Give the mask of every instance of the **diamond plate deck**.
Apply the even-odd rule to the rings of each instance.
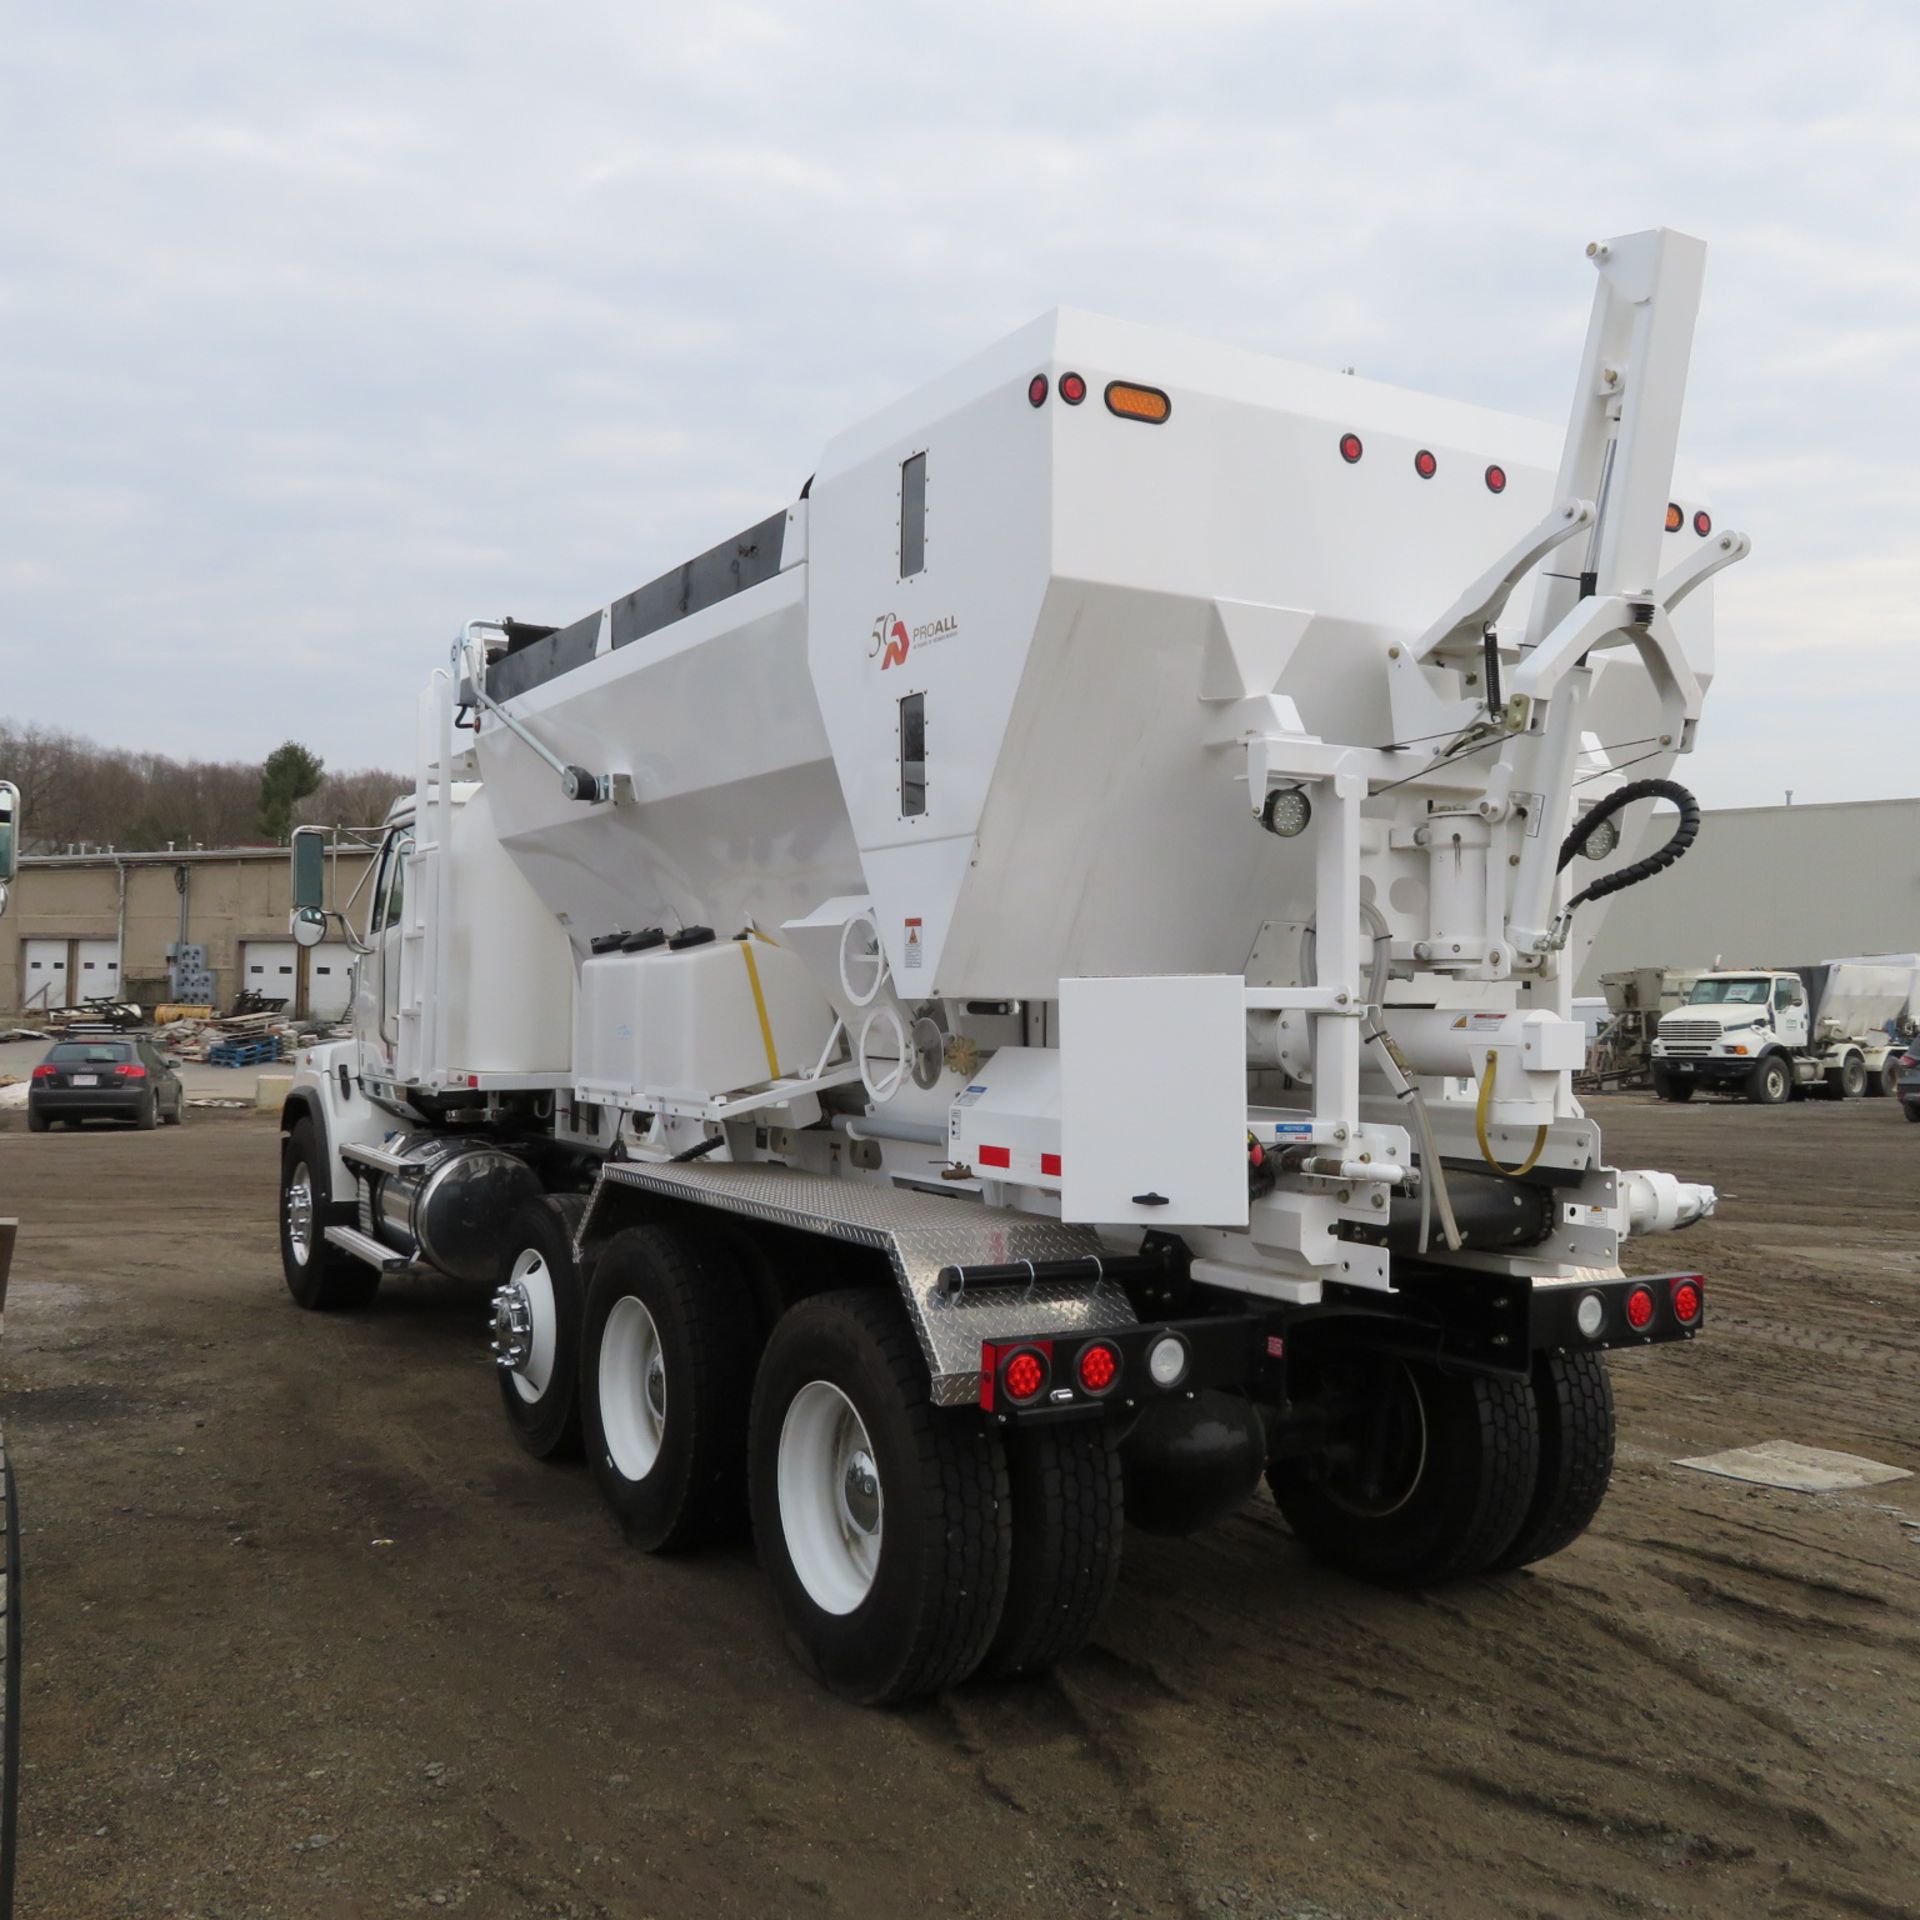
[[[1040,1216],[984,1207],[979,1201],[777,1167],[623,1162],[604,1165],[599,1182],[632,1186],[881,1250],[890,1260],[930,1372],[934,1404],[971,1404],[977,1399],[981,1340],[1112,1330],[1136,1324],[1124,1290],[1109,1281],[970,1289],[957,1300],[941,1295],[936,1282],[944,1266],[1097,1258],[1104,1251],[1093,1229]]]

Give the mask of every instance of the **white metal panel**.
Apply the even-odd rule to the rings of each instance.
[[[1247,1098],[1244,981],[1240,976],[1191,975],[1123,978],[1071,978],[1060,981],[1062,1218],[1163,1228],[1174,1225],[1244,1226],[1250,1216],[1245,1138]]]
[[[29,938],[23,942],[21,998],[24,1009],[39,1011],[68,1005],[68,976],[69,942],[64,938]]]
[[[110,939],[81,939],[76,943],[79,973],[75,986],[75,1001],[93,998],[116,998],[120,991],[119,941]]]

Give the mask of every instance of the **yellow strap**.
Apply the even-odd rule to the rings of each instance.
[[[1547,1139],[1549,1130],[1545,1125],[1538,1128],[1532,1149],[1525,1161],[1518,1167],[1510,1168],[1503,1166],[1495,1156],[1489,1139],[1488,1120],[1497,1071],[1497,1052],[1489,1050],[1476,1107],[1476,1136],[1484,1159],[1495,1172],[1510,1177],[1518,1177],[1530,1171],[1539,1159]]]
[[[770,1079],[779,1079],[781,1075],[772,1029],[756,960],[752,950],[753,942],[749,939],[735,942],[745,962],[761,1033]]]

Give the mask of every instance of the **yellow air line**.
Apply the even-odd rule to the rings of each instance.
[[[756,960],[753,951],[753,938],[747,938],[736,943],[743,956],[755,1006],[770,1078],[777,1081],[781,1075],[770,1019]]]
[[[1495,1172],[1508,1177],[1518,1177],[1530,1172],[1539,1159],[1548,1136],[1549,1128],[1543,1125],[1538,1128],[1531,1152],[1520,1166],[1512,1168],[1503,1166],[1496,1158],[1489,1140],[1488,1121],[1497,1072],[1497,1052],[1489,1050],[1476,1107],[1476,1136],[1484,1159]]]

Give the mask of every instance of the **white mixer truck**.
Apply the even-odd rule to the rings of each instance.
[[[1715,969],[1695,978],[1685,1003],[1661,1015],[1651,1045],[1651,1079],[1658,1098],[1684,1103],[1698,1088],[1743,1097],[1757,1104],[1777,1104],[1808,1093],[1835,1100],[1896,1093],[1905,1039],[1915,1032],[1915,1010],[1920,1004],[1920,966],[1912,960],[1833,960],[1787,970]]]
[[[432,1269],[490,1289],[501,1404],[522,1445],[545,1459],[579,1449],[632,1543],[665,1554],[750,1526],[791,1646],[840,1694],[872,1704],[1060,1660],[1088,1637],[1117,1576],[1123,1524],[1191,1531],[1268,1486],[1304,1547],[1354,1576],[1409,1587],[1531,1563],[1580,1535],[1606,1492],[1615,1435],[1604,1350],[1693,1338],[1705,1316],[1701,1276],[1622,1277],[1620,1241],[1711,1213],[1711,1189],[1610,1166],[1569,1082],[1584,1053],[1568,997],[1601,898],[1679,857],[1698,813],[1666,770],[1692,743],[1711,663],[1709,577],[1748,547],[1673,483],[1674,450],[1705,249],[1662,230],[1589,247],[1598,282],[1569,431],[1069,311],[1051,314],[838,438],[795,501],[722,546],[564,626],[473,620],[423,695],[417,786],[384,827],[357,968],[353,1038],[311,1052],[286,1103],[280,1229],[286,1284],[305,1308],[364,1308],[384,1280]],[[296,841],[296,937],[328,932],[323,839]],[[1674,843],[1626,867],[1616,844],[1662,796],[1682,808]]]

